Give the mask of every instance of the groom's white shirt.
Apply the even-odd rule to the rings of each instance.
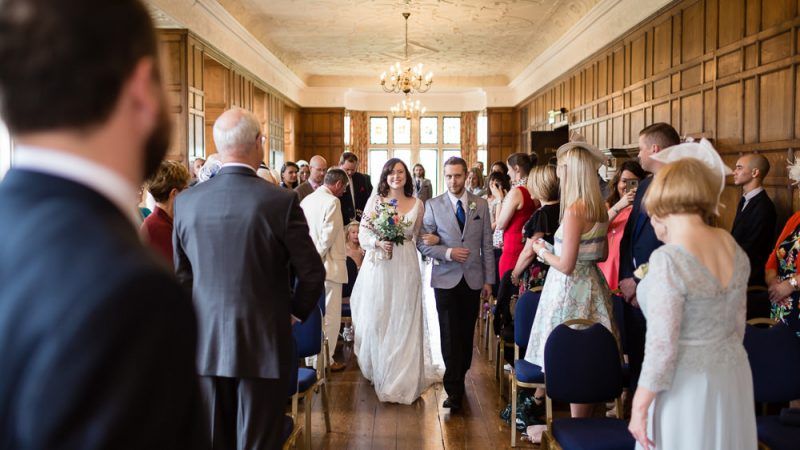
[[[462,208],[465,210],[465,216],[468,209],[468,190],[464,189],[461,196],[457,197],[448,190],[446,193],[452,205],[454,214],[454,216],[457,212],[457,203],[460,199],[462,202]],[[452,261],[451,255],[452,251],[452,247],[447,249],[445,256],[446,261]]]

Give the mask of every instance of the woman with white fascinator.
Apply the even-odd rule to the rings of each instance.
[[[666,244],[653,252],[648,263],[637,270],[637,276],[642,279],[637,289],[637,297],[648,324],[643,365],[633,403],[629,429],[637,441],[637,448],[666,450],[677,449],[732,450],[757,448],[751,371],[742,341],[745,327],[747,278],[739,275],[749,273],[749,258],[727,231],[710,225],[719,214],[720,196],[725,184],[725,176],[731,172],[708,141],[703,140],[671,147],[651,157],[665,165],[656,175],[643,200],[657,237]]]

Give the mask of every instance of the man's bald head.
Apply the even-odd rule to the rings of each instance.
[[[322,184],[328,167],[328,163],[324,157],[318,155],[314,155],[309,162],[310,170],[310,174],[309,179],[314,184],[318,186]]]
[[[734,182],[737,186],[748,187],[751,189],[761,186],[770,169],[770,165],[767,158],[760,154],[748,154],[740,157],[737,161],[733,172]]]
[[[256,156],[259,161],[263,158],[263,150],[261,146],[261,139],[260,126],[258,120],[253,113],[240,108],[233,108],[223,112],[215,122],[213,129],[213,137],[218,151],[223,158],[232,158],[239,159],[243,158],[252,159]]]

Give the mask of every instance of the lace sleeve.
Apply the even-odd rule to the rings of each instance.
[[[359,238],[360,246],[365,250],[377,248],[378,237],[366,226],[370,214],[375,208],[377,197],[376,195],[372,195],[368,200],[365,206],[359,228]]]
[[[675,373],[679,339],[686,292],[685,288],[669,255],[665,247],[654,252],[650,259],[647,274],[637,290],[637,294],[643,301],[647,319],[647,326],[645,346],[645,354],[639,384],[653,392],[657,392],[669,389]]]

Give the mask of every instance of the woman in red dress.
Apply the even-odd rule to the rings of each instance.
[[[517,153],[510,155],[507,161],[513,188],[504,197],[502,193],[497,194],[502,204],[497,213],[496,228],[503,230],[503,242],[502,253],[499,263],[499,272],[501,276],[506,272],[514,269],[518,258],[524,247],[523,226],[539,206],[539,202],[533,199],[526,187],[527,177],[533,165],[530,155],[523,153]]]

